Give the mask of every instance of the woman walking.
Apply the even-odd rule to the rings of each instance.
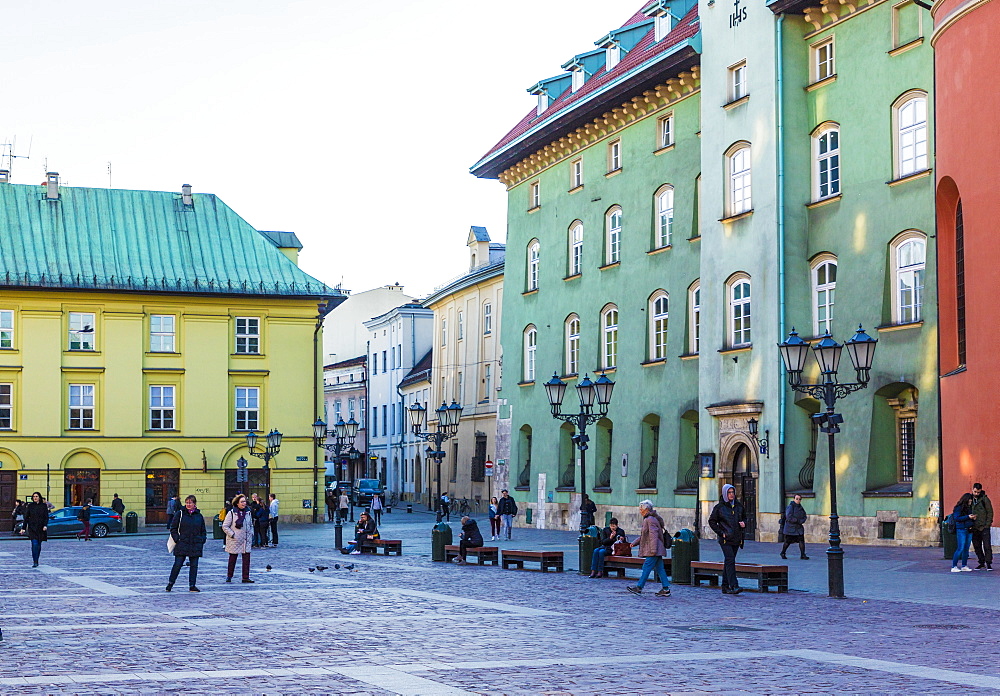
[[[198,562],[203,553],[203,548],[207,537],[204,517],[197,507],[197,501],[195,495],[188,495],[185,499],[184,505],[174,516],[169,524],[169,532],[175,543],[173,552],[174,556],[174,561],[165,590],[170,592],[187,558],[189,562],[189,592],[200,592],[196,585]]]
[[[226,582],[231,583],[234,573],[238,555],[242,555],[242,583],[254,583],[250,578],[250,556],[253,539],[253,523],[246,496],[239,493],[233,500],[231,509],[226,515],[222,528],[226,536],[225,549],[229,555]]]
[[[16,499],[14,508],[11,515],[13,522],[13,535],[15,536],[19,535],[24,526],[25,514],[25,503],[20,499]]]
[[[381,525],[381,516],[384,506],[380,494],[374,492],[372,499],[370,508],[376,525]]]
[[[488,509],[488,515],[490,523],[491,535],[491,540],[498,540],[500,537],[500,530],[501,518],[498,509],[498,501],[496,497],[491,497]]]
[[[27,535],[31,543],[31,550],[33,562],[32,568],[38,567],[42,541],[47,541],[47,526],[49,511],[39,491],[31,494],[31,500],[25,507],[25,527],[20,531],[22,535]]]
[[[964,493],[954,508],[951,516],[956,528],[957,547],[953,556],[951,572],[973,571],[967,565],[972,537],[972,532],[976,515],[971,513],[972,506],[974,499],[972,493]]]
[[[804,533],[804,524],[808,517],[801,504],[802,496],[797,493],[788,505],[784,513],[784,523],[781,530],[784,535],[784,543],[780,555],[782,559],[787,559],[786,552],[791,543],[797,542],[800,550],[800,559],[809,560],[805,550]]]
[[[90,526],[92,501],[88,499],[81,509],[78,515],[78,520],[82,522],[83,526],[82,530],[77,533],[76,537],[78,541],[82,535],[85,541],[90,541]]]
[[[645,500],[639,503],[639,511],[642,517],[640,536],[631,543],[632,547],[639,547],[639,556],[645,558],[637,585],[627,587],[626,590],[634,594],[640,594],[650,574],[655,571],[661,582],[662,588],[654,595],[661,597],[671,597],[670,582],[665,570],[663,558],[666,554],[664,539],[665,524],[662,518],[655,510],[650,500]]]

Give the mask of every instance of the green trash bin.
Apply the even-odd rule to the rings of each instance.
[[[453,543],[452,529],[448,523],[441,521],[434,525],[432,529],[432,561],[441,562],[446,561],[446,556],[445,547]]]
[[[602,530],[592,524],[578,539],[579,549],[579,574],[589,574],[594,551],[601,545],[600,535]]]
[[[956,532],[949,532],[947,528],[948,521],[947,518],[941,522],[940,530],[942,543],[944,554],[944,558],[950,560],[953,558],[958,546]]]
[[[685,528],[678,531],[674,536],[671,551],[671,573],[673,583],[688,585],[692,584],[691,562],[700,560],[699,540],[693,531]]]
[[[134,534],[138,532],[138,514],[134,511],[129,511],[125,517],[125,532],[128,534]]]
[[[225,535],[223,531],[221,526],[221,522],[218,515],[213,517],[213,539],[218,540],[224,539]]]

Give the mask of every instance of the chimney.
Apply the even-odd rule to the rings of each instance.
[[[10,171],[6,169],[0,169],[0,183],[10,183]]]
[[[183,184],[181,193],[183,205],[188,206],[193,205],[192,186],[189,184]]]
[[[58,200],[60,196],[59,191],[59,176],[58,172],[46,172],[46,200]]]

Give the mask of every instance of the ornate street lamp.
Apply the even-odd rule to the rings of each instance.
[[[758,447],[759,453],[765,455],[769,458],[769,430],[765,430],[764,438],[758,438],[759,428],[759,422],[754,418],[750,418],[747,423],[748,427],[748,432]]]
[[[428,446],[425,451],[426,457],[435,461],[436,465],[437,495],[435,506],[437,513],[437,521],[441,522],[442,514],[440,506],[441,492],[441,464],[445,455],[441,444],[446,440],[457,435],[463,407],[454,400],[448,406],[444,401],[439,408],[435,410],[438,419],[435,431],[424,431],[424,418],[426,414],[426,409],[418,403],[413,404],[407,411],[409,415],[412,432],[416,437],[428,442],[434,442],[434,449]]]
[[[358,432],[359,424],[352,418],[345,423],[342,416],[334,426],[333,430],[328,430],[326,422],[319,418],[312,424],[314,440],[316,446],[334,454],[335,466],[341,465],[340,456],[349,450],[354,451],[354,440]],[[342,521],[339,514],[335,516],[335,543],[338,549],[341,545],[341,531]],[[350,520],[353,521],[353,501],[350,507]],[[326,439],[331,436],[335,439],[332,443],[327,443]]]
[[[265,446],[263,450],[258,451],[256,448],[258,440],[258,436],[255,431],[247,431],[245,436],[249,455],[264,459],[264,464],[262,468],[265,470],[269,469],[269,462],[279,453],[283,434],[273,427],[265,437]]]
[[[800,338],[793,328],[786,340],[778,345],[788,377],[789,386],[795,391],[809,395],[821,401],[826,411],[812,415],[812,419],[828,437],[828,451],[831,507],[829,539],[830,547],[827,551],[829,597],[844,598],[843,551],[841,544],[837,501],[835,436],[844,420],[842,415],[835,412],[837,400],[868,385],[877,340],[870,337],[859,324],[856,334],[843,345],[836,342],[828,331],[812,349],[820,369],[822,381],[815,384],[802,384],[801,375],[810,345]],[[846,347],[857,377],[857,382],[839,382],[837,375],[841,354]]]

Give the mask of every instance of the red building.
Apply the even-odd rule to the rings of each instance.
[[[1000,501],[1000,454],[996,451],[1000,434],[997,415],[1000,392],[1000,367],[998,346],[996,280],[1000,266],[1000,242],[995,231],[1000,212],[995,166],[1000,162],[1000,91],[996,87],[996,30],[1000,25],[1000,3],[983,0],[938,0],[932,7],[934,30],[931,41],[935,49],[937,214],[941,397],[942,479],[942,507],[945,515],[974,481],[981,481],[994,501]]]

